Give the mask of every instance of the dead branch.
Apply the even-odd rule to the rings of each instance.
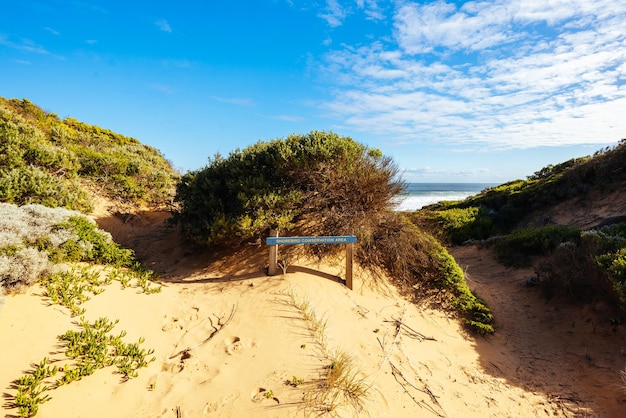
[[[423,401],[419,401],[411,394],[407,388],[409,386],[414,389],[418,391],[428,395],[434,404],[441,409],[443,409],[437,400],[436,397],[428,387],[427,385],[422,382],[424,386],[423,390],[417,387],[405,378],[403,374],[394,364],[390,362],[390,365],[392,370],[392,374],[396,380],[404,390],[418,406],[422,407],[428,410],[437,416],[443,418],[447,416],[436,411],[434,407]]]
[[[222,323],[223,317],[219,317],[214,314],[217,320],[217,324],[215,326],[212,320],[213,319],[209,318],[213,330],[209,336],[204,340],[197,344],[189,347],[176,353],[169,357],[170,360],[184,353],[187,353],[192,350],[196,348],[201,346],[209,341],[220,331],[232,320],[237,309],[238,304],[234,304],[228,317],[225,322]]]

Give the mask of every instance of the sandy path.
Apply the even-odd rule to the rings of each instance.
[[[616,326],[610,324],[609,319],[601,306],[576,307],[558,298],[548,301],[542,297],[538,288],[526,286],[526,280],[534,275],[533,269],[509,269],[496,262],[490,251],[472,246],[456,247],[451,251],[459,264],[465,270],[469,286],[488,302],[496,318],[496,335],[476,342],[483,367],[494,376],[503,377],[509,383],[531,391],[544,393],[552,402],[560,404],[563,411],[570,416],[596,416],[609,418],[626,416],[626,397],[618,386],[620,382],[618,373],[626,364],[626,357],[621,352],[626,343],[626,330],[624,325]]]

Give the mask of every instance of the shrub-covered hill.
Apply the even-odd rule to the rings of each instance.
[[[178,175],[167,160],[155,149],[140,143],[136,140],[93,125],[89,125],[72,118],[61,119],[55,114],[45,111],[26,99],[21,100],[0,98],[0,202],[11,203],[19,205],[39,203],[49,207],[62,207],[89,213],[93,206],[92,195],[101,195],[113,200],[125,203],[159,205],[171,200]]]
[[[524,180],[518,180],[488,189],[461,202],[442,202],[409,215],[415,223],[431,231],[451,244],[459,245],[468,242],[479,242],[494,248],[501,262],[511,266],[523,266],[534,265],[537,275],[533,282],[540,285],[548,296],[561,293],[579,302],[590,302],[598,299],[607,300],[626,313],[626,140],[622,140],[617,146],[599,151],[592,156],[573,159],[560,164],[547,166]]]
[[[176,199],[180,209],[174,216],[189,238],[208,246],[235,246],[251,242],[260,242],[272,229],[278,230],[281,236],[345,235],[354,232],[359,240],[354,255],[361,266],[376,272],[382,269],[403,289],[416,299],[432,296],[445,305],[455,307],[470,328],[483,333],[493,332],[492,318],[487,306],[469,290],[462,271],[440,243],[407,220],[404,215],[392,210],[392,201],[404,188],[395,163],[376,149],[369,148],[351,139],[329,132],[314,131],[304,135],[292,135],[287,138],[258,143],[241,150],[235,150],[226,158],[216,155],[205,168],[185,174],[177,187]],[[340,250],[339,246],[322,245],[318,246],[281,246],[280,263],[285,267],[302,255],[313,256],[331,255]]]

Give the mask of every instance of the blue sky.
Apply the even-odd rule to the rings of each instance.
[[[4,3],[0,17],[0,97],[28,99],[63,118],[68,116],[135,138],[158,149],[182,172],[203,167],[214,153],[225,154],[257,142],[315,130],[331,130],[383,151],[398,163],[407,181],[503,182],[528,176],[546,165],[586,155],[626,138],[626,2],[609,0],[384,1],[380,0],[215,0],[159,1],[19,0]]]

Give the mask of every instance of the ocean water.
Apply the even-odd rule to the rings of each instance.
[[[483,190],[497,185],[497,183],[408,183],[407,192],[396,199],[396,205],[395,209],[398,211],[413,211],[421,208],[441,201],[462,200],[468,197],[479,193]]]

